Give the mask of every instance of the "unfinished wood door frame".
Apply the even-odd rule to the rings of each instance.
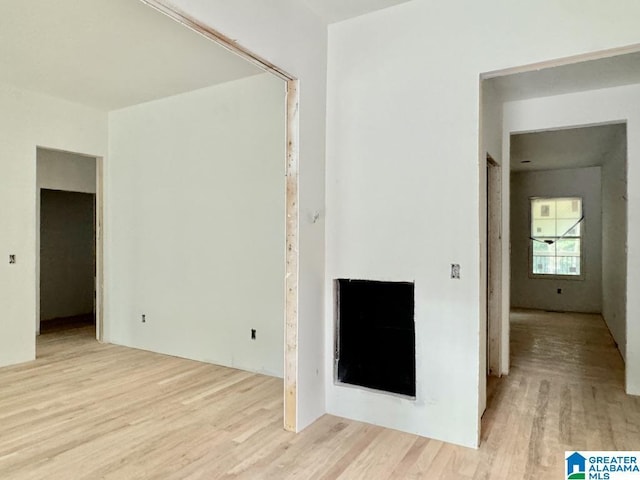
[[[284,429],[294,432],[298,431],[297,413],[298,347],[298,306],[299,224],[298,191],[299,187],[298,176],[299,154],[299,98],[298,79],[261,57],[255,54],[228,37],[169,5],[165,0],[141,0],[142,2],[159,11],[188,28],[195,31],[265,71],[285,81],[287,86],[286,103],[286,214],[285,276],[284,280],[285,292],[285,305],[284,326],[285,332],[284,371]]]
[[[486,201],[487,211],[487,285],[486,289],[487,295],[487,374],[495,376],[501,376],[502,336],[502,316],[501,311],[502,299],[502,173],[500,166],[488,153],[486,159],[487,197]]]
[[[99,342],[104,342],[104,237],[103,233],[104,211],[104,157],[95,157],[96,165],[96,196],[95,233],[95,265],[96,269],[95,284],[95,303],[96,337]]]

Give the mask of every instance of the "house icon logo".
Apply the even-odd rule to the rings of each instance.
[[[586,458],[577,452],[575,452],[566,458],[566,468],[567,480],[584,480],[586,477]]]

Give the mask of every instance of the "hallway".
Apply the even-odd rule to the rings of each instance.
[[[511,348],[513,353],[511,361],[511,374],[516,373],[557,376],[565,379],[569,385],[575,382],[592,382],[601,386],[624,388],[624,362],[601,316],[592,314],[564,313],[522,309],[511,311]]]
[[[489,407],[483,418],[483,448],[501,438],[497,448],[497,456],[510,456],[510,468],[503,473],[487,478],[533,478],[537,475],[559,478],[563,474],[564,450],[637,450],[640,443],[640,398],[626,395],[624,391],[624,364],[601,315],[551,312],[524,309],[511,312],[511,370],[507,377],[489,379]]]

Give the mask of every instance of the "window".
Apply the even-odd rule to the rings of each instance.
[[[536,275],[549,275],[578,276],[582,274],[581,256],[582,248],[582,199],[577,197],[569,197],[565,198],[531,198],[531,274]]]

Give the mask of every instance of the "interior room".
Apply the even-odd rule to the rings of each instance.
[[[34,2],[29,9],[5,2],[2,9],[13,22],[2,35],[4,111],[14,114],[3,144],[6,158],[14,158],[22,187],[11,201],[29,241],[11,249],[15,265],[28,265],[22,281],[33,285],[29,288],[13,285],[16,312],[6,318],[5,329],[20,333],[21,342],[8,341],[2,350],[3,364],[32,358],[36,336],[43,324],[80,324],[89,319],[94,324],[93,335],[102,341],[241,368],[281,377],[283,373],[285,140],[285,83],[140,2],[122,0],[115,2],[58,3]],[[257,303],[237,302],[238,296],[250,295]],[[119,267],[110,264],[110,258],[120,258]],[[136,50],[128,46],[140,42]]]
[[[566,452],[637,449],[640,439],[640,318],[637,203],[638,103],[640,92],[640,4],[625,0],[608,3],[394,0],[278,0],[274,2],[206,0],[0,1],[0,165],[0,220],[4,226],[0,239],[0,393],[0,476],[11,478],[100,478],[500,478],[557,477],[568,467]]]

